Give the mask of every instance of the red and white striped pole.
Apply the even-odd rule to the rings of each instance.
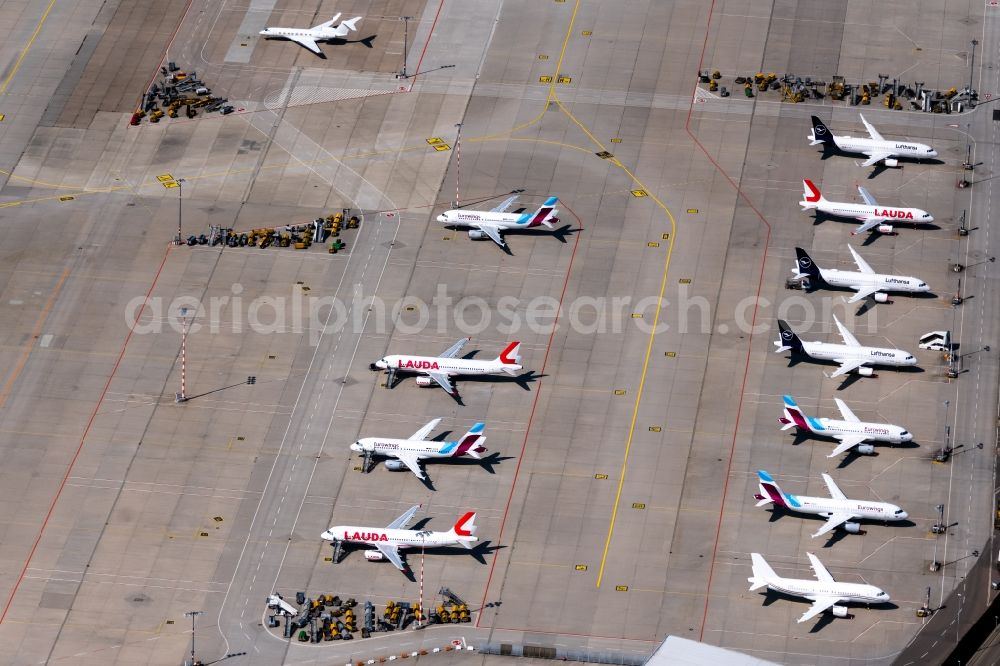
[[[186,391],[186,346],[187,328],[186,311],[182,315],[182,333],[181,356],[181,384],[180,391],[175,398],[175,402],[183,402],[187,400]]]
[[[460,147],[462,123],[458,123],[456,126],[458,130],[457,132],[456,145],[456,195],[454,205],[455,208],[459,207],[460,195],[459,196],[460,173]]]

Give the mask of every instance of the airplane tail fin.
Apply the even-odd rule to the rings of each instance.
[[[773,343],[777,347],[776,352],[779,353],[790,350],[796,352],[800,352],[804,349],[801,341],[784,320],[778,320],[779,332],[779,339]]]
[[[817,208],[820,203],[828,203],[817,186],[810,179],[803,179],[803,199],[799,204],[806,209],[812,209]]]
[[[554,207],[558,201],[558,198],[550,195],[534,214],[528,224],[528,226],[535,226],[542,224],[549,228],[553,228],[553,223],[558,221],[557,215],[559,210]]]
[[[502,351],[496,360],[502,364],[502,370],[507,373],[513,375],[520,367],[521,360],[520,355],[520,341],[513,341]]]
[[[465,455],[475,459],[481,459],[481,454],[487,450],[483,445],[487,438],[482,434],[485,428],[485,423],[481,422],[476,422],[469,430],[458,442],[458,444],[453,454],[454,457]]]
[[[798,502],[795,498],[782,492],[780,488],[771,476],[765,470],[759,470],[758,473],[760,493],[754,496],[758,500],[757,507],[772,503],[778,506],[787,508],[797,506]]]
[[[813,146],[823,144],[825,149],[831,149],[836,147],[832,132],[827,127],[817,116],[811,116],[812,126],[813,126],[812,133],[809,137]]]
[[[796,266],[793,270],[795,277],[808,277],[812,280],[817,280],[821,279],[821,275],[819,269],[806,251],[800,247],[796,247]]]
[[[357,31],[357,23],[364,17],[358,16],[351,19],[343,21],[342,25],[347,27],[351,31]]]
[[[769,581],[779,578],[763,557],[758,553],[751,553],[753,576],[747,580],[751,583],[750,591],[754,591],[766,587]]]
[[[798,406],[794,399],[788,395],[783,395],[784,407],[784,416],[778,420],[783,424],[782,430],[786,430],[792,427],[797,427],[807,431],[811,430],[806,416]]]
[[[473,543],[478,540],[474,535],[477,528],[475,524],[476,512],[469,511],[460,517],[449,531],[449,535],[453,537],[458,543],[467,549],[474,549]]]

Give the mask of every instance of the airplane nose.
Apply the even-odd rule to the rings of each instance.
[[[441,214],[436,218],[438,222],[443,223],[447,222],[447,217],[443,214]]]
[[[325,540],[332,541],[333,539],[332,535],[329,531],[325,531],[321,534],[321,538]]]
[[[350,445],[350,449],[353,451],[357,452],[361,452],[362,450],[362,446],[361,448],[360,442],[356,441]]]
[[[900,520],[904,520],[908,518],[908,513],[905,511],[901,511],[898,515]]]

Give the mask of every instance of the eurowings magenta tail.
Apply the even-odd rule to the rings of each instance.
[[[485,423],[477,422],[469,430],[461,439],[454,443],[456,448],[452,454],[455,457],[466,455],[475,459],[481,459],[481,454],[488,450],[482,445],[486,441],[486,437],[482,434],[485,428]]]
[[[542,224],[549,228],[553,228],[553,222],[557,222],[558,218],[554,217],[560,212],[554,207],[558,201],[558,197],[550,196],[545,201],[532,217],[527,226],[535,226]]]
[[[753,496],[758,500],[756,506],[759,507],[772,503],[777,506],[785,508],[795,509],[800,506],[800,503],[794,495],[789,495],[782,492],[780,488],[771,476],[765,470],[760,470],[758,473],[760,493]]]
[[[793,427],[797,427],[806,431],[811,431],[808,421],[808,417],[802,412],[795,401],[791,396],[783,395],[784,407],[784,416],[779,418],[779,422],[783,424],[782,430],[786,430]]]

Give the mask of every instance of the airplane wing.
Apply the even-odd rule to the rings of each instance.
[[[875,272],[865,260],[856,252],[852,246],[847,245],[860,272],[866,274],[874,274]]]
[[[861,436],[845,436],[836,438],[840,442],[827,457],[832,458],[837,456],[847,451],[865,441],[865,437]]]
[[[829,474],[823,473],[822,477],[827,487],[832,499],[843,500],[847,499],[845,495],[833,481]]]
[[[332,19],[326,22],[320,24],[311,28],[314,30],[318,30],[332,26],[338,22],[342,14],[339,11]]]
[[[446,373],[436,373],[432,372],[427,375],[451,395],[455,393],[454,387]]]
[[[852,304],[862,300],[880,291],[875,286],[867,286],[865,287],[851,287],[857,291],[855,295],[848,299],[847,303]]]
[[[398,549],[396,546],[385,544],[377,543],[374,544],[384,557],[400,570],[404,571],[405,567],[399,554]]]
[[[425,475],[419,464],[420,457],[416,454],[407,452],[407,453],[400,452],[393,455],[404,464],[416,475],[418,479],[423,480],[425,479]]]
[[[407,439],[411,441],[421,441],[426,439],[430,432],[435,429],[442,419],[440,417],[432,420]]]
[[[420,505],[414,505],[386,527],[386,529],[404,529],[407,524],[413,517],[420,507]]]
[[[502,238],[497,228],[490,225],[480,224],[475,226],[476,228],[484,233],[500,247],[505,247],[506,243]]]
[[[893,153],[886,151],[872,151],[863,153],[868,155],[868,159],[864,162],[859,165],[865,167],[871,166],[887,158],[892,157]]]
[[[868,216],[863,218],[857,218],[863,223],[851,233],[853,235],[857,235],[863,233],[872,229],[881,223],[881,218]]]
[[[806,552],[810,562],[811,566],[819,582],[828,583],[832,583],[836,582],[832,576],[826,568],[814,554]]]
[[[507,211],[518,199],[518,195],[514,195],[509,197],[502,202],[491,210],[490,212],[495,213],[503,213]]]
[[[830,516],[825,524],[815,533],[811,535],[813,538],[825,535],[836,528],[854,517],[854,515],[849,513],[843,512],[845,513],[835,513]]]
[[[839,377],[849,373],[864,365],[864,361],[853,359],[833,359],[840,364],[840,367],[832,373],[825,375],[831,379]]]
[[[798,619],[798,623],[805,622],[815,617],[821,613],[835,605],[835,604],[842,599],[838,597],[821,597],[816,599],[807,611]]]
[[[878,205],[875,199],[864,187],[858,186],[858,190],[867,205],[874,206]]]
[[[441,355],[441,358],[453,358],[459,354],[466,344],[469,342],[470,338],[466,337],[456,342]]]
[[[322,54],[314,38],[306,37],[301,36],[297,37],[292,36],[287,38],[303,46],[318,55]]]
[[[884,141],[884,139],[881,135],[864,117],[865,116],[859,114],[864,125],[871,138],[876,141]]]
[[[845,345],[856,347],[860,347],[861,345],[849,330],[834,316],[833,318]]]
[[[842,416],[845,421],[856,423],[860,421],[849,407],[839,398],[834,398],[835,401]]]

